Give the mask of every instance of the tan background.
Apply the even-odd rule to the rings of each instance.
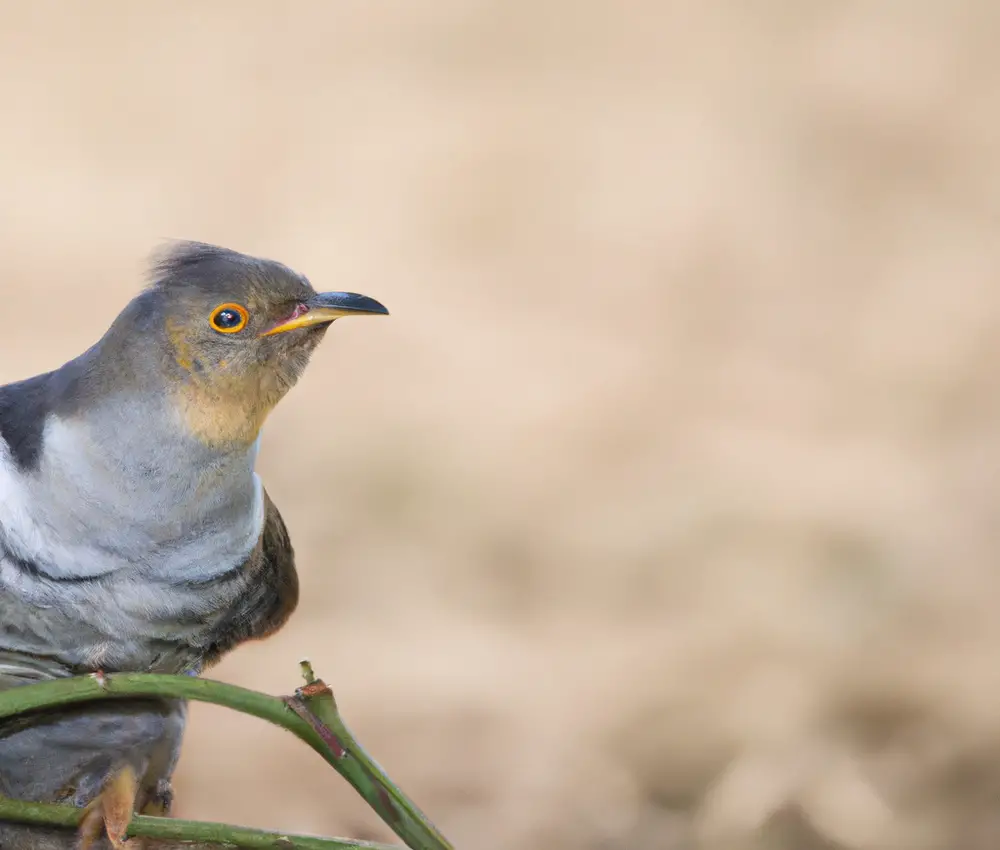
[[[192,237],[282,259],[324,287],[360,290],[386,302],[392,319],[339,323],[301,384],[268,423],[261,470],[296,539],[306,594],[300,613],[277,639],[239,651],[214,672],[227,680],[279,693],[295,686],[297,658],[310,654],[365,744],[463,850],[626,848],[992,848],[1000,845],[1000,396],[996,382],[1000,342],[1000,4],[984,2],[698,2],[566,0],[5,4],[0,7],[0,380],[53,368],[91,343],[138,287],[146,253],[164,237]],[[196,707],[178,781],[178,814],[304,831],[390,838],[333,772],[281,732],[215,709]]]

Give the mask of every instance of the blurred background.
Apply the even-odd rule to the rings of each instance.
[[[372,753],[462,850],[993,848],[1000,845],[1000,394],[995,373],[1000,351],[1000,4],[981,2],[711,2],[524,0],[104,3],[0,6],[0,381],[56,367],[91,344],[141,285],[148,252],[167,238],[195,238],[278,259],[307,274],[319,288],[357,290],[385,301],[391,320],[337,323],[301,384],[268,420],[260,469],[294,536],[305,595],[299,613],[277,638],[238,650],[211,675],[276,694],[295,688],[303,654],[334,687],[347,720]],[[385,840],[392,837],[335,773],[284,732],[212,707],[195,706],[177,783],[179,816]]]

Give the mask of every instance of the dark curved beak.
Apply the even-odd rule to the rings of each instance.
[[[327,324],[341,317],[359,315],[388,315],[388,310],[379,302],[369,297],[360,294],[347,292],[318,293],[302,305],[291,317],[265,332],[264,336],[271,335],[322,324]]]

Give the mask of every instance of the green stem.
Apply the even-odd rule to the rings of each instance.
[[[331,693],[323,683],[314,681],[298,691],[295,697],[279,698],[216,681],[186,676],[139,673],[114,673],[99,679],[95,676],[73,677],[17,687],[0,692],[0,719],[34,710],[119,697],[152,697],[185,699],[217,704],[269,721],[293,733],[318,753],[344,777],[412,850],[452,850],[451,846],[422,813],[397,787],[358,743],[341,720]],[[303,664],[308,679],[312,677],[311,668]]]
[[[160,842],[183,842],[185,850],[200,847],[236,847],[251,850],[343,850],[398,850],[392,846],[359,841],[295,835],[257,830],[223,824],[141,816],[135,815],[127,831],[130,837],[142,837]],[[43,826],[76,828],[83,810],[72,806],[32,803],[0,797],[0,821]],[[144,845],[150,848],[164,846],[160,843],[148,842]]]
[[[336,768],[362,796],[386,824],[413,850],[453,850],[452,846],[430,821],[366,752],[342,720],[332,692],[324,682],[316,677],[308,660],[301,664],[307,685],[297,691],[296,696],[285,700],[297,715],[306,719],[311,727],[324,741],[328,750],[337,756]]]
[[[104,676],[103,682],[93,675],[58,679],[8,689],[0,692],[0,719],[38,709],[53,708],[76,703],[119,697],[153,697],[186,699],[216,704],[263,719],[287,729],[322,753],[323,744],[320,737],[288,708],[282,699],[221,682],[186,676],[139,673],[117,673]]]

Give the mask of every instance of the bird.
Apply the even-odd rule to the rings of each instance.
[[[0,387],[0,690],[67,676],[125,671],[199,675],[243,642],[267,638],[283,626],[296,607],[300,591],[288,528],[255,469],[265,419],[297,382],[334,320],[348,316],[389,314],[379,301],[353,292],[317,292],[305,276],[276,261],[201,242],[178,241],[154,253],[147,281],[93,346],[58,369]],[[0,720],[0,794],[27,801],[68,803],[85,809],[78,834],[0,824],[0,849],[63,850],[72,846],[121,848],[133,813],[170,814],[173,775],[187,718],[184,701],[168,699],[108,700]]]

